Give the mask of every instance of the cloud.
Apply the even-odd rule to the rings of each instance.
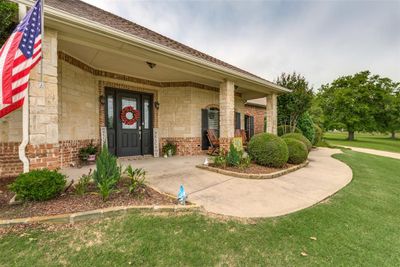
[[[270,80],[274,80],[282,72],[290,72],[295,71],[303,74],[316,89],[322,84],[330,82],[339,76],[351,74],[368,69],[374,73],[400,81],[400,31],[400,1],[272,1],[147,1],[111,0],[84,0],[87,2],[121,16],[185,44]]]

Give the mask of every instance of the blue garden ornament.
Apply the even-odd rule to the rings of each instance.
[[[179,190],[178,197],[178,201],[181,205],[185,205],[187,196],[186,195],[183,185],[181,185]]]

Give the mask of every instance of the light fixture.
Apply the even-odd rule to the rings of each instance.
[[[151,62],[146,62],[148,66],[152,69],[156,67],[156,64]]]
[[[158,110],[160,106],[160,103],[157,101],[155,101],[154,104],[155,108]]]
[[[103,95],[99,96],[99,100],[100,104],[104,105],[105,103],[105,97],[106,96]]]

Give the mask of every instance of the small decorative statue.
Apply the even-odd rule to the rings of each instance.
[[[183,185],[181,185],[178,193],[178,200],[179,204],[184,205],[185,205],[187,196],[186,195]]]
[[[203,164],[203,165],[208,166],[209,162],[208,163],[208,158],[205,158],[205,160]]]

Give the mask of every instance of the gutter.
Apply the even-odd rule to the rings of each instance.
[[[167,56],[172,56],[182,61],[189,63],[226,75],[232,76],[235,78],[241,79],[255,84],[273,89],[280,92],[292,92],[290,90],[263,79],[251,76],[210,62],[164,46],[124,32],[102,24],[83,18],[71,14],[49,6],[46,6],[44,10],[46,14],[53,16],[55,17],[51,19],[61,22],[75,23],[76,26],[81,26],[82,29],[88,30],[92,29],[93,32],[98,33],[103,33],[104,35],[121,41],[121,39],[132,46],[132,44],[145,49],[154,51]],[[27,0],[11,0],[11,1],[24,4],[31,7],[34,1]]]

